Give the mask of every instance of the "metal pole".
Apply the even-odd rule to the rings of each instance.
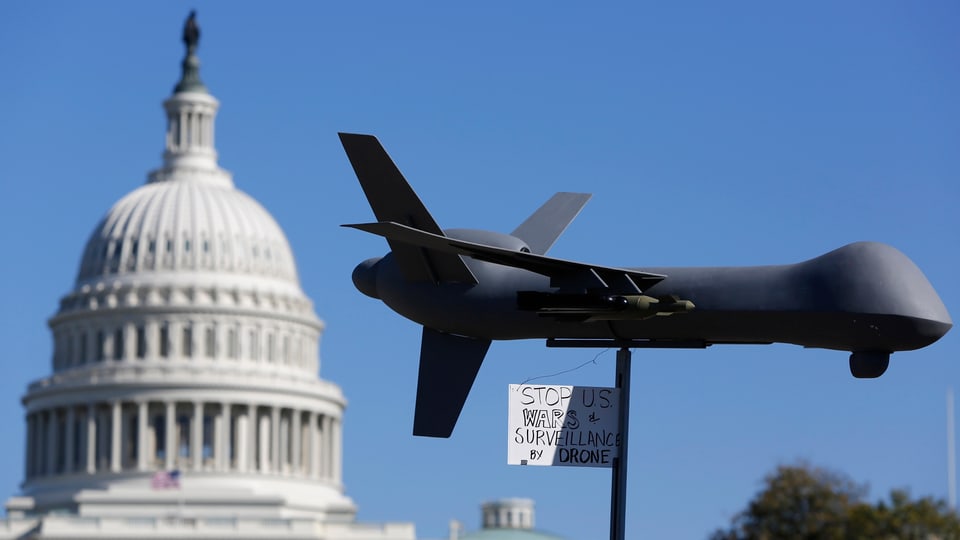
[[[957,507],[956,466],[954,407],[954,397],[952,387],[948,387],[947,394],[947,462],[948,488],[948,501],[949,507],[952,511],[956,511]]]
[[[619,452],[619,457],[614,459],[612,470],[610,540],[625,540],[625,521],[626,499],[628,452],[629,405],[630,385],[631,352],[629,348],[623,347],[617,351],[616,368],[616,388],[620,389],[618,424],[618,431],[621,438]]]

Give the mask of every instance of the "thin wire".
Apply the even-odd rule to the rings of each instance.
[[[551,374],[537,376],[528,378],[519,384],[524,385],[531,381],[540,379],[553,377],[572,372],[580,369],[591,363],[597,366],[597,361],[600,356],[611,350],[612,349],[607,348],[596,354],[592,359],[582,363],[578,366]]]

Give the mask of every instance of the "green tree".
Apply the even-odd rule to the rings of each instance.
[[[748,503],[748,507],[732,518],[731,528],[714,532],[710,540],[960,540],[960,519],[944,502],[928,497],[912,501],[905,490],[894,490],[888,499],[872,504],[865,501],[866,487],[851,480],[845,475],[801,463],[797,465],[779,467],[764,478],[762,490]]]
[[[960,540],[960,520],[955,512],[952,512],[944,501],[926,497],[912,502],[906,490],[892,490],[888,501],[880,501],[874,505],[862,503],[851,509],[849,523],[849,538],[863,538],[889,540]]]
[[[822,469],[801,464],[796,466],[781,466],[764,478],[764,489],[749,502],[748,508],[734,516],[730,530],[714,532],[713,540],[798,540],[805,539],[842,540],[846,538],[846,520],[851,508],[858,504],[865,494],[865,488],[854,483],[844,476]]]

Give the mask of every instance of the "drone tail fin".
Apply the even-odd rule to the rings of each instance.
[[[423,330],[413,434],[421,436],[448,438],[452,432],[491,342],[490,340],[476,339],[444,333],[424,326]]]
[[[511,233],[515,237],[522,239],[529,247],[532,253],[541,255],[545,254],[576,217],[591,197],[592,194],[559,192],[552,197]]]

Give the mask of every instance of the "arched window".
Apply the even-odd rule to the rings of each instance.
[[[130,238],[130,251],[127,262],[127,269],[132,270],[136,269],[137,258],[138,256],[139,240],[136,238]]]
[[[249,355],[250,359],[255,361],[259,360],[259,346],[258,333],[257,329],[251,329],[249,333],[249,337],[250,347]]]
[[[121,360],[124,355],[124,332],[122,327],[115,330],[114,334],[113,347],[114,345],[113,354],[113,360]]]
[[[73,364],[74,360],[74,336],[71,334],[67,334],[66,339],[65,366],[70,368]]]
[[[146,356],[147,347],[146,334],[145,328],[142,324],[136,327],[136,355],[138,359],[144,359]]]
[[[98,330],[96,334],[96,341],[95,362],[102,362],[105,358],[105,336],[103,330]]]
[[[182,356],[186,358],[192,357],[193,349],[192,344],[193,334],[191,325],[188,324],[183,327],[182,332]]]
[[[85,364],[87,361],[87,334],[85,330],[80,332],[79,341],[79,359],[78,364],[81,365]]]
[[[238,338],[238,334],[236,328],[229,328],[227,336],[227,354],[228,358],[233,359],[237,359],[239,350]]]
[[[159,332],[160,334],[159,339],[160,357],[165,358],[169,357],[170,353],[170,335],[168,323],[164,322],[160,327]]]
[[[123,242],[122,238],[111,242],[112,248],[112,252],[110,258],[110,272],[117,272],[119,268],[119,264],[122,251],[123,247]]]
[[[168,148],[173,149],[177,149],[179,146],[178,136],[179,130],[179,118],[175,116],[171,116],[167,118],[169,123],[168,130]]]
[[[216,348],[216,337],[215,328],[212,324],[205,329],[205,356],[208,358],[212,358],[215,356]]]
[[[54,341],[52,355],[52,362],[54,371],[59,370],[62,362],[63,350],[63,340],[62,336],[54,336]]]

